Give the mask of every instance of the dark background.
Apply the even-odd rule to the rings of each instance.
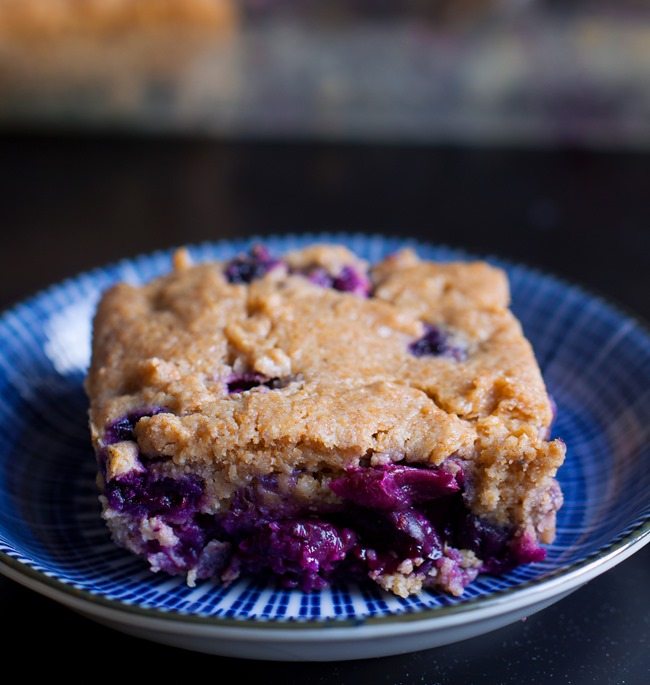
[[[119,258],[172,245],[271,232],[337,230],[380,232],[419,238],[519,260],[556,273],[616,299],[642,317],[650,318],[650,154],[575,150],[476,149],[214,141],[4,134],[0,139],[0,307],[7,306],[54,281]],[[517,683],[597,683],[644,684],[650,681],[650,546],[553,607],[524,621],[472,640],[416,654],[370,661],[333,664],[280,664],[236,662],[236,671],[242,679],[257,678],[263,682],[364,683]],[[4,639],[9,652],[56,665],[62,653],[96,655],[114,676],[145,670],[150,678],[180,666],[188,678],[222,677],[230,660],[184,652],[139,641],[104,629],[0,577],[0,616],[11,631]],[[65,670],[77,670],[72,659]]]

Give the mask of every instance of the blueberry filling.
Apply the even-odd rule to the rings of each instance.
[[[147,540],[144,544],[144,552],[146,557],[153,569],[163,571],[171,575],[177,575],[187,573],[189,569],[198,567],[203,556],[205,557],[204,551],[210,543],[205,529],[200,525],[191,521],[173,525],[175,544],[171,548],[163,545],[157,540]],[[206,574],[204,570],[202,575],[196,577],[209,578],[217,569],[214,562],[210,573]]]
[[[226,386],[228,394],[236,394],[248,391],[256,387],[264,387],[272,390],[281,388],[286,386],[286,380],[279,378],[268,378],[261,374],[253,372],[248,372],[244,373],[231,375],[226,382]]]
[[[457,494],[442,506],[442,501],[429,503],[426,508],[427,515],[435,527],[454,548],[471,550],[482,562],[480,572],[485,573],[502,574],[522,564],[542,561],[545,557],[545,550],[534,541],[524,536],[518,537],[515,531],[507,527],[500,527],[472,514],[466,507],[461,496]]]
[[[430,468],[398,465],[352,469],[329,483],[340,502],[311,511],[295,497],[281,493],[277,476],[264,476],[236,492],[227,513],[215,516],[199,513],[204,493],[204,483],[196,476],[156,477],[149,471],[128,473],[107,483],[105,493],[111,511],[131,517],[135,532],[143,520],[168,527],[173,536],[142,539],[134,550],[145,555],[153,569],[174,574],[192,572],[197,579],[219,575],[226,583],[244,574],[276,579],[281,585],[312,591],[344,577],[377,577],[398,572],[443,578],[441,583],[460,590],[476,576],[477,570],[465,569],[460,549],[472,551],[482,561],[481,572],[503,573],[520,564],[543,560],[544,552],[530,536],[516,536],[512,530],[496,527],[470,513],[463,502],[463,475],[460,469]]]
[[[437,559],[443,555],[443,540],[424,514],[414,509],[386,512],[378,512],[370,509],[364,510],[349,509],[346,514],[353,522],[359,541],[352,552],[358,562],[363,562],[369,571],[384,573],[394,573],[405,559]]]
[[[135,440],[134,428],[138,421],[143,418],[166,412],[167,410],[161,407],[149,407],[132,411],[108,424],[104,433],[104,444],[109,445],[128,440],[133,441]]]
[[[279,493],[278,480],[276,476],[270,475],[258,479],[250,485],[239,489],[235,492],[228,511],[219,517],[219,527],[226,538],[233,539],[240,539],[250,533],[258,527],[277,520],[290,520],[303,514],[303,507],[293,498],[282,497]]]
[[[344,266],[339,275],[334,278],[332,287],[338,291],[351,293],[359,295],[368,296],[370,291],[370,282],[366,277],[354,268],[350,266]]]
[[[250,249],[249,253],[240,255],[231,260],[225,265],[224,274],[228,282],[232,284],[248,284],[257,279],[261,278],[274,268],[281,264],[281,261],[273,257],[267,248],[261,245],[255,245]]]
[[[310,282],[321,287],[333,289],[340,292],[351,293],[365,297],[369,296],[371,289],[371,284],[367,277],[352,266],[346,265],[341,270],[338,275],[335,276],[329,273],[325,268],[317,266],[307,268],[297,272],[307,277]]]
[[[211,572],[205,576],[207,564],[205,550],[214,534],[213,518],[202,514],[199,509],[204,493],[203,481],[196,476],[190,475],[175,479],[168,477],[156,477],[149,471],[132,471],[107,482],[105,489],[105,495],[111,512],[128,518],[127,535],[135,552],[145,555],[153,570],[161,570],[171,574],[186,573],[193,568],[197,568],[197,577],[208,577],[217,570],[214,564],[214,554],[210,554]],[[198,576],[198,570],[204,574]]]
[[[339,496],[347,501],[359,506],[381,510],[403,510],[418,502],[423,502],[454,493],[460,489],[455,476],[441,469],[427,469],[398,465],[382,466],[384,467],[350,469],[345,475],[331,482],[330,487]]]
[[[304,274],[310,282],[324,288],[334,288],[334,279],[327,270],[321,267],[314,267],[305,271]]]
[[[409,350],[415,357],[432,356],[440,356],[449,358],[459,361],[464,361],[467,357],[467,350],[463,347],[453,342],[449,333],[437,326],[426,323],[424,335],[409,345]]]
[[[203,485],[201,479],[193,475],[185,476],[179,479],[173,479],[168,477],[156,478],[148,471],[140,472],[132,471],[108,482],[106,486],[106,497],[111,508],[120,513],[126,513],[136,516],[155,516],[164,515],[174,521],[184,521],[196,514],[203,492]]]
[[[290,519],[283,521],[267,522],[239,543],[234,561],[236,571],[254,575],[271,575],[279,579],[284,587],[297,587],[305,591],[317,590],[326,587],[357,541],[353,530],[336,526],[326,521],[309,519]]]

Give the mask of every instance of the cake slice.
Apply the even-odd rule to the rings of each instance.
[[[548,440],[554,412],[531,348],[509,308],[509,289],[505,273],[485,263],[436,263],[420,260],[412,251],[404,250],[371,267],[342,246],[316,245],[275,258],[260,245],[228,262],[192,265],[186,251],[176,253],[173,272],[141,287],[118,283],[103,296],[94,321],[93,358],[87,381],[92,438],[98,459],[103,515],[115,541],[145,559],[153,571],[186,575],[189,585],[208,577],[227,583],[248,575],[311,591],[337,580],[368,578],[402,597],[429,586],[457,595],[481,572],[500,574],[518,565],[544,559],[542,544],[552,542],[562,496],[555,477],[566,451],[562,440]]]

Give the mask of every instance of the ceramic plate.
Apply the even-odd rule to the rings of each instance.
[[[548,386],[560,409],[555,431],[568,444],[568,457],[559,475],[566,502],[559,514],[557,538],[544,562],[521,567],[502,577],[481,576],[459,599],[428,591],[404,600],[387,594],[372,586],[340,585],[310,595],[244,580],[226,589],[208,581],[189,589],[181,579],[148,573],[140,561],[112,544],[100,517],[95,485],[95,460],[90,446],[82,381],[89,360],[90,320],[101,291],[116,281],[143,282],[170,269],[170,252],[159,252],[90,272],[56,286],[7,312],[0,321],[0,572],[99,621],[126,632],[167,643],[225,655],[274,659],[325,660],[387,655],[431,647],[480,634],[545,607],[624,559],[650,540],[650,472],[648,468],[650,420],[650,335],[640,324],[603,301],[557,279],[495,259],[491,261],[507,269],[511,280],[514,310],[534,346]],[[468,258],[456,250],[374,236],[320,235],[263,239],[277,253],[315,241],[340,241],[373,262],[407,244],[415,247],[422,257],[443,260]],[[200,245],[190,249],[195,260],[229,258],[249,245],[243,241]]]

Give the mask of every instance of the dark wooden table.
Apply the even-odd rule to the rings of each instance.
[[[614,298],[642,316],[650,318],[650,155],[493,149],[455,149],[294,144],[57,137],[6,134],[0,138],[0,306],[5,306],[58,279],[123,256],[183,243],[268,232],[349,229],[407,235],[516,259],[560,274]],[[478,638],[426,652],[371,661],[330,664],[235,663],[243,683],[254,677],[260,682],[362,683],[567,684],[617,683],[631,685],[650,682],[650,546],[564,600],[529,619]],[[100,627],[0,577],[0,615],[5,629],[4,646],[8,657],[21,655],[24,669],[40,663],[82,674],[74,655],[95,656],[99,671],[112,678],[142,673],[151,678],[181,670],[189,678],[221,677],[230,661],[142,642]]]

